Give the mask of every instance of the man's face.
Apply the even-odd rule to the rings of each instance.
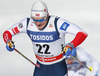
[[[69,66],[70,65],[74,62],[74,59],[72,58],[66,58],[65,60]]]
[[[46,26],[48,18],[48,14],[47,16],[41,17],[32,17],[33,20],[38,29],[40,29],[40,30],[44,28]]]

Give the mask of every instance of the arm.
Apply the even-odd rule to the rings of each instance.
[[[79,60],[82,61],[86,62],[88,66],[92,67],[93,69],[93,71],[92,71],[94,75],[94,76],[97,75],[98,76],[98,75],[100,71],[99,72],[100,68],[100,64],[97,62],[99,61],[97,61],[88,53],[82,48],[81,47],[77,47],[77,52],[78,56],[77,54]]]
[[[22,32],[26,33],[27,29],[26,30],[28,18],[26,18],[21,21],[17,23],[12,26],[7,30],[3,33],[3,37],[5,44],[6,42],[6,47],[8,51],[13,51],[15,48],[14,42],[12,41],[12,37],[20,33],[24,33]]]
[[[58,24],[58,29],[60,33],[60,34],[66,36],[64,35],[68,33],[73,35],[76,37],[71,41],[70,42],[70,43],[66,45],[65,46],[63,51],[66,52],[67,52],[67,49],[68,51],[69,49],[71,54],[71,50],[79,45],[85,40],[87,36],[88,36],[86,32],[76,25],[71,23],[64,19],[60,18],[58,21],[57,26]],[[70,55],[69,53],[68,55]],[[67,54],[68,53],[66,53],[66,54]]]
[[[72,43],[74,46],[74,48],[81,44],[87,37],[88,35],[85,31],[76,25],[72,23],[71,23],[66,20],[62,18],[61,17],[58,21],[57,26],[58,24],[58,29],[61,34],[67,34],[67,33],[71,34],[75,36],[75,38],[71,41],[69,42]]]
[[[75,37],[70,43],[72,43],[74,46],[74,48],[81,44],[86,38],[88,35],[84,32],[78,32]]]
[[[7,30],[3,33],[3,37],[5,44],[8,40],[8,39],[12,40],[12,37],[18,34],[24,32],[22,33],[26,33],[27,20],[27,18],[26,18],[21,21],[17,23],[12,26]]]

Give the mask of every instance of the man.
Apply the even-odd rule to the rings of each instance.
[[[83,64],[89,67],[89,66],[93,68],[93,71],[92,71],[94,75],[94,76],[98,76],[99,74],[100,66],[98,62],[90,55],[83,49],[81,47],[78,47],[74,48],[71,55],[76,58],[73,58],[71,56],[67,56],[65,60],[67,64],[68,70],[68,76],[86,76],[87,68],[79,63],[78,60]],[[77,58],[79,60],[74,59]]]
[[[82,43],[86,38],[87,37],[87,33],[80,28],[76,25],[73,24],[62,18],[55,16],[49,15],[49,13],[47,7],[45,3],[39,0],[33,4],[31,11],[31,16],[29,19],[28,17],[22,20],[16,24],[15,24],[10,28],[4,32],[3,36],[4,40],[6,43],[6,47],[8,51],[13,51],[15,49],[15,45],[13,44],[14,45],[9,44],[12,42],[12,36],[17,35],[19,33],[27,33],[27,34],[30,38],[32,40],[34,52],[37,59],[37,63],[41,66],[39,67],[41,68],[35,67],[34,75],[32,76],[66,76],[67,74],[67,70],[65,61],[63,57],[65,55],[67,56],[71,54],[72,51],[71,50]],[[75,37],[70,43],[65,46],[65,34],[66,34],[69,33],[75,35]],[[64,51],[63,49],[64,47]]]

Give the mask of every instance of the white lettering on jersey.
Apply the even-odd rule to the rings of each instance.
[[[34,35],[30,34],[30,38],[33,40],[53,40],[53,35],[45,35],[47,36],[43,35]]]
[[[28,30],[28,32],[27,30],[28,35],[33,42],[52,42],[58,40],[59,38],[58,33],[57,35],[56,31],[50,32],[36,32]]]

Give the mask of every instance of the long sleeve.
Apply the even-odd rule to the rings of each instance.
[[[79,45],[87,38],[88,34],[82,29],[78,26],[72,23],[71,23],[65,19],[61,18],[60,18],[57,23],[58,27],[57,25],[58,29],[59,32],[61,32],[59,33],[64,35],[68,33],[74,35],[75,36],[73,40],[69,42],[71,43],[75,46],[73,47],[77,47]],[[61,34],[61,36],[62,36],[62,35]]]
[[[78,32],[75,37],[71,42],[74,46],[75,47],[76,47],[82,43],[86,38],[88,35],[84,32]]]
[[[13,36],[18,34],[21,33],[26,33],[27,31],[26,32],[27,28],[26,30],[27,24],[27,19],[29,18],[24,18],[24,19],[17,23],[13,25],[3,33],[3,37],[5,44],[9,38],[11,41]]]

